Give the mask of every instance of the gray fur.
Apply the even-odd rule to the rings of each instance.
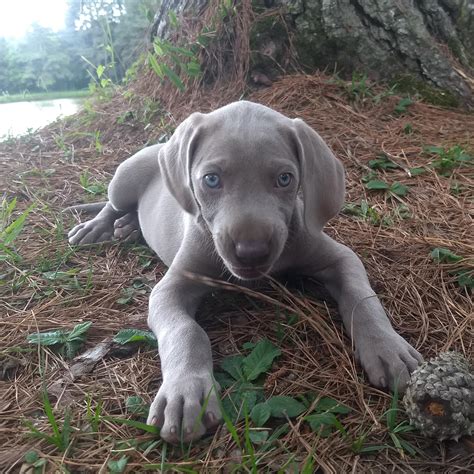
[[[62,210],[64,211],[61,212],[82,212],[86,214],[97,214],[106,206],[107,202],[105,200],[104,202],[90,203],[81,204],[70,206]]]
[[[233,277],[243,280],[253,280],[268,274],[292,273],[314,277],[322,281],[336,301],[346,330],[352,339],[357,357],[373,385],[383,388],[398,386],[403,389],[411,373],[421,360],[421,355],[394,331],[379,300],[370,286],[364,267],[353,251],[330,238],[322,230],[325,223],[339,212],[344,200],[344,174],[342,166],[318,134],[299,119],[292,120],[262,105],[241,101],[229,105],[208,114],[194,113],[178,127],[169,142],[144,148],[119,166],[109,187],[109,201],[94,219],[75,227],[69,234],[70,244],[92,243],[110,239],[117,230],[117,222],[129,227],[139,227],[147,243],[170,268],[151,293],[148,324],[157,337],[162,367],[163,382],[150,408],[148,423],[160,426],[163,439],[175,443],[199,438],[208,429],[214,428],[221,418],[214,379],[210,342],[205,332],[195,321],[196,309],[203,296],[212,289],[200,280],[187,278],[186,272],[222,279]],[[206,183],[210,174],[219,174],[221,186],[212,190]],[[277,178],[285,182],[284,172],[294,176],[287,187],[277,183]],[[197,420],[204,400],[209,400],[202,420]]]

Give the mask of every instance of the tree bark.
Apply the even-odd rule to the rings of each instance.
[[[391,81],[402,75],[410,74],[414,78],[451,93],[466,103],[472,104],[474,87],[474,0],[253,0],[253,20],[249,41],[252,52],[250,62],[252,70],[271,76],[289,70],[294,63],[289,59],[296,57],[297,63],[308,70],[323,69],[335,70],[342,75],[349,75],[355,71],[368,74],[371,78]],[[209,0],[164,0],[156,16],[152,34],[165,39],[170,32],[168,11],[173,10],[178,15],[201,15],[213,2]]]

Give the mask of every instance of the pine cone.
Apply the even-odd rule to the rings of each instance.
[[[427,362],[423,363],[413,372],[403,400],[411,424],[417,428],[424,435],[441,440],[451,439],[458,440],[460,436],[471,435],[474,431],[474,377],[473,368],[469,361],[460,354],[455,352],[445,352]]]

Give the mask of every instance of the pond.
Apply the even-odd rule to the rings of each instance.
[[[46,100],[26,102],[17,102],[0,104],[0,140],[7,138],[9,136],[15,136],[27,133],[30,129],[35,130],[52,122],[61,116],[63,117],[74,114],[80,109],[83,99],[70,99],[64,98],[62,99]]]

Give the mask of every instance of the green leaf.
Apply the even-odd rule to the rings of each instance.
[[[174,45],[170,43],[167,45],[167,49],[171,52],[178,54],[176,55],[181,55],[185,56],[189,58],[194,58],[194,53],[190,50],[186,48],[174,46]]]
[[[225,373],[221,372],[215,372],[214,375],[215,379],[219,384],[222,389],[226,389],[232,387],[236,382],[236,380]]]
[[[242,346],[243,349],[248,350],[252,350],[256,345],[256,343],[250,342],[245,342]]]
[[[27,336],[27,341],[32,344],[37,344],[41,345],[46,346],[65,343],[67,340],[67,336],[65,332],[61,330],[57,330],[55,331],[46,332],[40,333],[34,333]]]
[[[445,153],[445,151],[443,147],[429,145],[424,147],[424,152],[434,154],[441,155]]]
[[[404,196],[408,193],[408,189],[409,190],[407,186],[402,184],[398,182],[396,182],[392,184],[389,189],[391,193],[395,194],[399,196]]]
[[[42,272],[42,276],[46,279],[50,281],[54,281],[59,280],[67,281],[69,280],[77,274],[79,270],[77,269],[71,269],[67,271],[57,271],[59,270],[52,271],[48,271]]]
[[[85,322],[77,324],[70,332],[69,332],[67,337],[68,341],[70,341],[76,339],[81,339],[81,342],[84,338],[86,333],[92,324],[91,320]]]
[[[361,177],[361,179],[363,183],[367,183],[372,180],[374,180],[377,176],[377,172],[372,170],[369,171],[369,172]]]
[[[271,410],[268,404],[266,402],[262,403],[259,403],[255,405],[250,413],[250,416],[256,427],[262,427],[267,421],[271,415]]]
[[[50,444],[54,445],[60,449],[61,448],[60,444],[55,436],[51,436],[38,430],[30,421],[25,421],[25,425],[31,430],[28,434],[28,435],[38,439],[45,440]]]
[[[33,464],[34,469],[35,467],[34,473],[37,474],[42,473],[44,472],[43,467],[44,466],[46,466],[48,461],[47,460],[46,458],[40,458],[34,463]]]
[[[405,452],[412,456],[414,456],[419,452],[418,449],[409,442],[402,439],[399,440],[399,441],[402,448]]]
[[[243,371],[247,380],[251,381],[256,379],[261,374],[267,371],[271,366],[275,358],[281,355],[281,351],[268,340],[266,339],[258,342],[250,354],[243,360]]]
[[[248,384],[243,384],[239,386],[222,401],[222,405],[226,413],[231,419],[233,421],[237,421],[241,419],[245,416],[245,413],[251,413],[257,401],[257,394],[255,390],[249,389]]]
[[[161,67],[164,73],[168,78],[180,91],[184,91],[185,89],[185,85],[177,74],[165,64],[162,64]]]
[[[268,439],[269,444],[270,443],[274,441],[280,437],[288,432],[290,428],[288,423],[286,423],[276,428],[273,432]]]
[[[59,330],[40,333],[31,334],[27,336],[27,341],[32,344],[38,344],[44,346],[58,346],[53,348],[57,352],[67,358],[73,358],[85,340],[85,334],[93,322],[88,321],[83,323],[78,324],[70,331]]]
[[[127,465],[128,461],[128,457],[124,455],[118,460],[109,460],[107,465],[111,473],[122,473],[125,469]]]
[[[250,430],[248,434],[249,435],[249,439],[255,444],[259,445],[264,444],[268,440],[269,432],[268,430]]]
[[[36,462],[39,458],[39,456],[37,452],[31,450],[27,452],[26,452],[24,456],[24,461],[29,464],[32,464]]]
[[[410,174],[413,178],[413,176],[417,176],[422,174],[426,172],[426,169],[423,167],[415,167],[409,169]]]
[[[395,385],[391,400],[390,407],[385,413],[387,422],[387,426],[389,429],[389,431],[393,431],[396,425],[397,416],[399,411],[398,405],[399,397],[398,387],[399,386]]]
[[[83,342],[82,340],[77,339],[70,341],[66,341],[65,344],[57,349],[57,352],[61,355],[67,359],[72,359],[77,353],[81,347]]]
[[[412,99],[411,99],[407,97],[406,98],[402,98],[396,106],[394,110],[395,113],[400,114],[404,113],[408,110],[408,106],[412,105],[414,103]]]
[[[169,10],[168,12],[168,16],[170,21],[170,24],[175,28],[177,28],[179,23],[175,12],[173,10]]]
[[[121,305],[125,305],[129,303],[133,300],[133,294],[131,294],[128,296],[121,297],[116,300],[116,303]]]
[[[27,217],[35,205],[31,205],[16,219],[1,232],[0,236],[3,244],[6,245],[11,245],[18,236],[22,230],[24,226],[25,221]]]
[[[384,190],[389,189],[389,185],[383,181],[379,180],[369,180],[365,185],[366,188],[372,190]]]
[[[393,428],[392,432],[397,434],[402,433],[406,433],[411,432],[415,430],[415,427],[409,424],[410,423],[406,420],[402,420],[395,428]]]
[[[70,440],[71,434],[73,431],[71,424],[71,420],[72,416],[70,409],[66,409],[65,415],[64,416],[64,420],[62,428],[61,435],[62,450],[66,452],[66,450],[70,444]]]
[[[100,79],[102,76],[105,70],[105,67],[101,64],[99,64],[96,69],[96,73],[98,78]]]
[[[460,162],[469,162],[473,160],[473,157],[463,151],[464,152],[459,153],[459,154],[456,158],[457,161]]]
[[[222,360],[221,364],[221,368],[234,378],[235,380],[239,380],[243,379],[243,370],[242,368],[244,357],[240,355],[236,355],[234,356],[229,356]]]
[[[394,433],[390,432],[389,431],[389,436],[390,436],[394,445],[397,449],[402,450],[402,446],[400,442],[400,439]]]
[[[361,454],[366,453],[376,453],[386,449],[390,447],[387,445],[371,445],[373,446],[368,446],[360,448],[360,449],[356,452]]]
[[[455,263],[463,259],[463,257],[455,254],[448,249],[442,248],[437,248],[433,249],[430,255],[431,255],[432,259],[440,263]]]
[[[312,414],[306,417],[305,416],[305,421],[308,421],[313,432],[318,433],[323,437],[327,437],[332,431],[333,427],[336,427],[338,421],[335,414],[326,412],[328,413]]]
[[[163,56],[165,53],[162,42],[156,39],[153,44],[153,46],[155,53],[159,56]]]
[[[143,399],[139,396],[131,396],[127,398],[125,403],[127,412],[133,414],[142,416],[146,416],[148,412],[149,408]]]
[[[57,423],[49,398],[48,394],[45,389],[42,394],[43,396],[43,406],[49,422],[53,430],[54,436],[54,437],[58,442],[61,438],[61,433],[57,424]]]
[[[342,210],[343,213],[347,215],[354,216],[360,216],[361,212],[359,205],[352,203],[349,203],[345,204]]]
[[[468,188],[462,185],[457,182],[454,182],[451,187],[450,190],[451,193],[456,195],[461,194],[468,189]]]
[[[382,155],[381,155],[375,159],[368,162],[368,166],[372,169],[395,169],[399,168],[399,166],[391,160],[384,154]]]
[[[200,64],[196,61],[190,61],[190,62],[186,64],[186,70],[188,75],[192,77],[200,76],[201,72],[201,68]]]
[[[134,342],[142,342],[150,346],[155,347],[157,346],[157,342],[156,338],[152,332],[138,329],[130,328],[120,330],[114,337],[112,341],[122,345]]]
[[[158,427],[150,425],[148,425],[145,423],[134,420],[113,417],[111,416],[103,416],[102,419],[135,428],[152,434],[159,434],[160,431]]]
[[[474,271],[472,271],[465,269],[467,270],[462,270],[456,273],[457,279],[457,283],[462,287],[470,288],[474,288]]]
[[[3,253],[0,253],[0,261],[6,261],[11,260],[14,262],[18,262],[22,260],[22,257],[17,253],[10,249],[5,245],[3,245],[0,241],[0,251]]]
[[[96,195],[103,194],[107,191],[107,187],[104,184],[100,183],[95,183],[97,184],[92,184],[87,186],[87,187],[82,188],[88,193]]]
[[[328,397],[322,397],[318,402],[314,410],[320,412],[328,412],[332,413],[345,414],[349,413],[352,410],[348,407],[339,403],[338,401]]]
[[[271,416],[278,418],[284,418],[288,417],[291,418],[295,417],[299,415],[306,410],[305,405],[291,397],[287,396],[274,396],[267,400],[266,404],[267,404],[271,412]]]
[[[164,78],[164,73],[161,67],[158,63],[154,55],[149,53],[148,58],[148,62],[150,66],[157,75],[162,79]],[[156,50],[156,44],[155,46],[155,52]]]

